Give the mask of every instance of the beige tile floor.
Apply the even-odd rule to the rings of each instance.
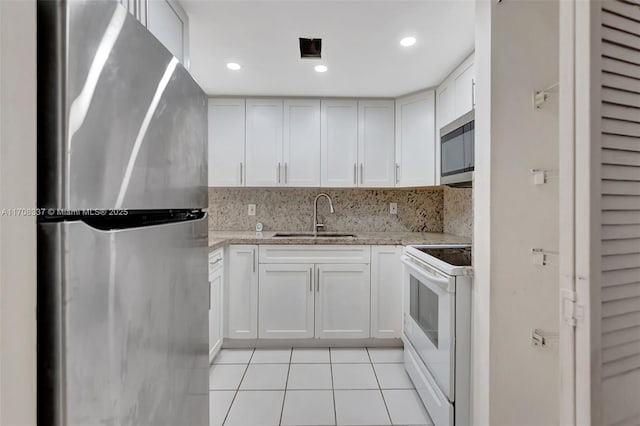
[[[337,348],[295,349],[224,349],[219,353],[210,369],[210,426],[263,426],[286,425],[290,426],[319,425],[428,425],[432,424],[409,378],[404,370],[402,348]]]

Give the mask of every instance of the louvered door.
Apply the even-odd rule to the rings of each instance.
[[[640,1],[616,1],[602,2],[601,27],[601,71],[601,165],[601,279],[600,321],[601,344],[600,365],[602,425],[640,425]]]

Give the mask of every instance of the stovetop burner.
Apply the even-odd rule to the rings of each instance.
[[[424,253],[434,257],[452,266],[471,266],[472,262],[472,252],[471,247],[447,247],[443,248],[414,246],[414,248]]]
[[[471,248],[422,248],[418,247],[417,249],[422,252],[439,259],[448,264],[455,266],[471,266]]]

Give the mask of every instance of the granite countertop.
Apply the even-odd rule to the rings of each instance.
[[[212,231],[209,235],[209,251],[215,250],[228,244],[281,244],[340,245],[397,245],[432,244],[454,244],[471,243],[471,238],[444,233],[420,232],[353,232],[356,237],[323,237],[319,238],[307,237],[274,237],[275,231],[266,231],[259,233],[252,231]]]

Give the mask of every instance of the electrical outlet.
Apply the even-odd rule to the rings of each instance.
[[[256,205],[254,204],[249,204],[248,207],[248,216],[255,216],[256,214]]]
[[[390,203],[390,214],[393,215],[397,215],[397,203]]]

